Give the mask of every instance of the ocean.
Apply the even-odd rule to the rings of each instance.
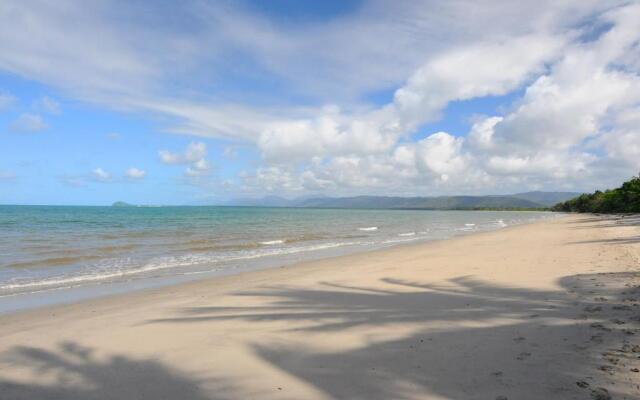
[[[556,216],[549,212],[378,210],[236,207],[91,207],[69,206],[0,206],[0,312],[117,292],[133,290],[202,278],[381,248],[406,243],[436,240],[477,232],[494,230]]]

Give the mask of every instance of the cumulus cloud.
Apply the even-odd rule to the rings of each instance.
[[[393,104],[399,115],[404,126],[411,127],[436,118],[444,107],[451,101],[464,100],[480,97],[503,95],[517,88],[527,79],[544,71],[545,63],[553,60],[564,46],[566,39],[562,36],[555,36],[544,34],[532,34],[526,36],[510,38],[497,42],[479,43],[448,52],[422,66],[411,76],[406,84],[395,92]]]
[[[37,101],[36,100],[35,107],[47,113],[52,114],[59,114],[61,111],[60,103],[53,99],[47,96],[44,96]]]
[[[125,172],[124,176],[129,179],[134,180],[139,180],[143,179],[146,175],[146,171],[133,167],[129,168]]]
[[[33,133],[42,131],[47,129],[48,126],[41,116],[37,114],[23,113],[15,120],[9,125],[10,130],[14,132],[25,133]]]
[[[207,152],[206,144],[202,142],[191,142],[183,152],[178,153],[174,153],[167,150],[160,150],[159,154],[161,162],[172,165],[193,163],[197,162],[205,157]]]
[[[107,172],[103,169],[99,167],[92,171],[92,177],[95,181],[104,183],[109,182],[110,182],[112,178],[110,173]]]
[[[302,26],[276,23],[244,7],[189,3],[170,17],[176,23],[131,26],[111,17],[108,2],[98,7],[74,7],[72,3],[28,7],[16,2],[0,11],[0,69],[51,84],[80,99],[109,106],[119,110],[151,112],[168,121],[166,129],[175,133],[224,138],[233,145],[256,146],[262,159],[225,186],[230,190],[285,193],[328,192],[333,194],[386,193],[424,194],[515,191],[536,187],[587,189],[614,184],[640,169],[638,122],[640,59],[640,5],[623,1],[607,1],[455,2],[385,2],[369,0],[351,14]],[[251,67],[284,88],[276,94],[246,90],[223,95],[190,91],[227,78],[235,65],[233,55],[252,61]],[[443,131],[424,125],[441,119],[448,107],[488,98],[500,100],[502,106],[475,117],[468,131]],[[185,178],[200,178],[211,170],[205,143],[192,141],[183,152],[159,151],[160,160],[166,165],[183,165]],[[392,93],[387,103],[369,101],[371,93]],[[82,51],[95,48],[90,37],[102,37],[99,51]],[[141,11],[132,3],[126,6],[131,15]],[[175,29],[187,20],[194,29]],[[70,19],[83,22],[72,26],[63,22]],[[24,25],[30,35],[18,35]],[[155,15],[161,22],[169,16]],[[305,98],[305,107],[296,101]]]
[[[392,103],[379,109],[351,115],[322,113],[314,120],[299,120],[286,124],[278,131],[265,131],[258,142],[267,162],[282,161],[287,153],[301,158],[332,157],[328,162],[308,163],[305,171],[292,175],[292,170],[271,170],[272,175],[280,171],[290,189],[309,184],[309,190],[318,188],[313,179],[322,178],[345,190],[362,187],[389,192],[402,189],[381,188],[380,182],[402,182],[406,188],[415,183],[428,190],[478,190],[473,181],[481,183],[485,190],[514,190],[538,187],[589,189],[597,185],[613,185],[640,169],[637,105],[640,101],[640,70],[635,58],[630,60],[629,54],[637,53],[640,36],[640,5],[634,4],[603,13],[592,23],[610,27],[586,42],[577,30],[555,35],[535,34],[459,48],[435,58],[417,70],[395,94]],[[415,142],[401,141],[419,125],[437,118],[442,110],[453,101],[503,95],[519,88],[524,88],[524,95],[502,114],[478,118],[466,135],[457,137],[447,132],[437,132]],[[359,137],[350,127],[353,121],[364,121],[369,123],[362,144],[354,140]],[[338,145],[350,141],[357,144],[350,148]],[[270,175],[270,188],[279,180]]]
[[[189,165],[184,172],[185,176],[190,177],[194,177],[206,175],[209,173],[210,165],[206,159],[207,151],[207,147],[205,143],[201,142],[191,142],[184,151],[175,153],[167,150],[163,150],[159,151],[160,161],[169,165]]]
[[[203,158],[195,162],[190,166],[186,168],[185,172],[185,176],[190,177],[194,177],[206,175],[208,174],[210,169],[210,165],[208,161]]]

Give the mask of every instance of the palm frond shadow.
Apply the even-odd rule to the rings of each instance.
[[[603,349],[621,347],[625,336],[614,326],[606,336],[593,329],[592,323],[602,322],[609,327],[611,317],[629,317],[628,312],[614,311],[626,302],[618,284],[598,288],[598,293],[607,297],[606,305],[590,296],[595,283],[604,279],[621,283],[638,276],[632,274],[573,275],[559,280],[563,290],[536,290],[495,285],[469,276],[462,276],[438,285],[389,278],[383,279],[385,286],[373,288],[326,283],[319,290],[272,286],[235,294],[256,297],[257,307],[196,307],[179,310],[177,317],[153,321],[149,323],[193,323],[222,320],[243,320],[254,323],[276,321],[291,322],[289,330],[331,334],[354,328],[363,329],[385,326],[417,326],[414,332],[400,339],[376,341],[348,350],[329,351],[301,343],[255,343],[253,347],[256,355],[280,369],[312,385],[332,398],[372,399],[413,398],[416,393],[452,398],[494,398],[500,395],[518,398],[583,398],[589,394],[575,385],[576,381],[595,374],[600,361],[588,355]],[[558,364],[557,359],[536,357],[541,342],[566,354],[564,362]],[[545,386],[527,388],[528,378],[533,371],[544,378]],[[625,329],[635,326],[631,320]],[[503,390],[496,392],[496,383]]]
[[[63,342],[54,350],[46,350],[33,347],[19,346],[2,355],[4,362],[13,365],[13,368],[24,368],[39,376],[50,378],[47,384],[22,383],[17,381],[0,380],[0,396],[1,400],[80,399],[96,400],[117,399],[191,399],[196,400],[237,398],[229,385],[221,381],[217,385],[217,395],[213,397],[206,395],[201,387],[202,381],[189,377],[158,361],[147,359],[135,359],[118,355],[102,359],[94,355],[95,349],[82,346],[74,342]]]

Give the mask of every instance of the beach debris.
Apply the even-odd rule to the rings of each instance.
[[[613,374],[614,368],[613,366],[607,365],[601,365],[603,366],[599,366],[598,369],[604,372],[609,372],[607,373]]]
[[[619,363],[620,359],[616,357],[610,356],[605,356],[605,360],[612,364],[617,365]]]
[[[640,373],[640,369],[636,368],[631,368],[630,371],[638,373],[639,371]]]
[[[593,323],[589,326],[592,328],[597,329],[604,331],[611,331],[611,329],[604,326],[603,324],[599,323]]]
[[[576,385],[581,388],[585,388],[589,387],[589,383],[585,381],[578,381],[577,380]]]
[[[591,391],[591,395],[592,399],[597,400],[611,400],[611,397],[607,389],[603,388],[600,387]]]

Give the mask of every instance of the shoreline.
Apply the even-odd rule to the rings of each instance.
[[[613,216],[568,215],[564,217],[424,243],[411,243],[387,248],[89,300],[0,315],[0,390],[8,399],[53,397],[70,398],[132,398],[142,393],[151,398],[239,399],[244,398],[363,398],[373,399],[397,398],[426,399],[463,398],[585,398],[605,391],[616,398],[640,396],[637,385],[640,349],[640,305],[640,224],[622,224]]]
[[[361,254],[389,250],[401,247],[421,246],[443,241],[454,240],[472,235],[478,235],[515,228],[519,226],[540,223],[547,219],[542,219],[490,230],[471,231],[444,238],[428,239],[417,238],[388,244],[381,243],[361,249],[347,247],[341,248],[320,250],[319,252],[306,254],[307,258],[299,259],[297,253],[280,255],[273,257],[267,257],[257,264],[248,266],[242,265],[191,274],[176,272],[175,274],[137,278],[119,281],[111,281],[81,284],[67,287],[44,289],[32,292],[26,292],[4,295],[0,296],[0,316],[77,303],[156,290],[162,290],[166,288],[200,282],[219,279],[230,276],[286,267],[301,266],[318,261],[329,260]],[[549,218],[554,219],[566,217],[562,215]]]

